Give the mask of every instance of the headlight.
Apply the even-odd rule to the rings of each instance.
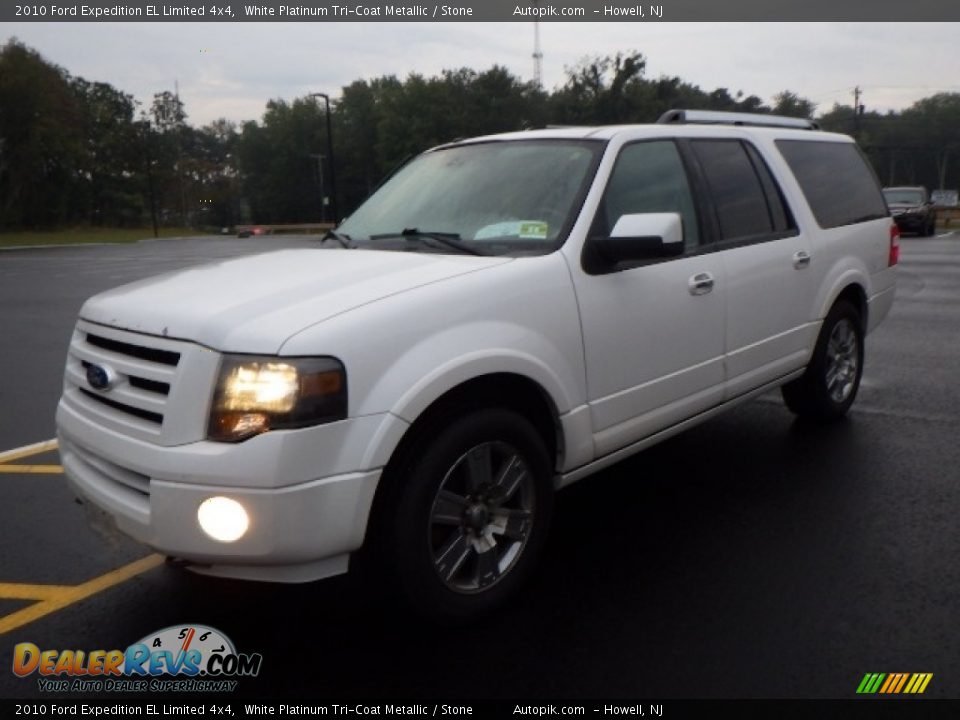
[[[228,355],[223,358],[213,399],[208,431],[209,440],[238,442],[268,430],[303,427],[343,419],[347,412],[346,374],[343,365],[334,358],[287,358]]]

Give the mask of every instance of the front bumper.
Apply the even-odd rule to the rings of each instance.
[[[202,441],[168,448],[127,436],[96,424],[64,397],[58,407],[57,422],[62,462],[68,481],[79,497],[107,513],[121,532],[166,555],[189,561],[200,572],[232,577],[285,582],[305,582],[347,571],[349,553],[362,546],[372,500],[382,470],[363,468],[364,447],[397,419],[387,416],[368,416],[301,430],[268,433],[236,445]],[[244,506],[251,520],[247,533],[234,543],[221,543],[205,535],[196,518],[200,502],[214,495],[230,497]]]

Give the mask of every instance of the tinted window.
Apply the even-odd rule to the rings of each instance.
[[[855,144],[817,141],[780,140],[775,143],[793,172],[813,212],[818,224],[823,228],[831,228],[886,216],[887,210],[880,188],[875,176]]]
[[[729,240],[769,234],[775,231],[775,226],[758,173],[743,144],[736,140],[699,140],[692,143],[707,180],[715,206],[722,239]]]
[[[625,146],[621,151],[607,186],[597,222],[597,233],[607,235],[622,215],[642,213],[677,212],[682,216],[685,248],[695,247],[699,241],[697,217],[686,173],[677,148],[672,141],[653,141],[636,143]]]

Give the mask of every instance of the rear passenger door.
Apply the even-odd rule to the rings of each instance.
[[[726,333],[725,342],[726,386],[725,399],[734,398],[803,366],[811,343],[808,313],[815,288],[810,267],[813,261],[810,238],[799,231],[793,215],[776,180],[762,156],[751,142],[744,139],[694,139],[689,142],[708,189],[712,229],[726,280]]]

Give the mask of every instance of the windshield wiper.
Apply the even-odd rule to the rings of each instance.
[[[320,240],[321,244],[325,243],[329,239],[337,240],[343,248],[351,249],[356,247],[349,235],[338,233],[331,229],[332,230],[327,230]]]
[[[387,233],[371,235],[369,240],[374,240],[394,238],[418,239],[427,238],[438,242],[446,246],[467,254],[478,255],[485,255],[486,253],[461,241],[461,237],[458,233],[423,231],[416,228],[406,228],[398,233]]]

